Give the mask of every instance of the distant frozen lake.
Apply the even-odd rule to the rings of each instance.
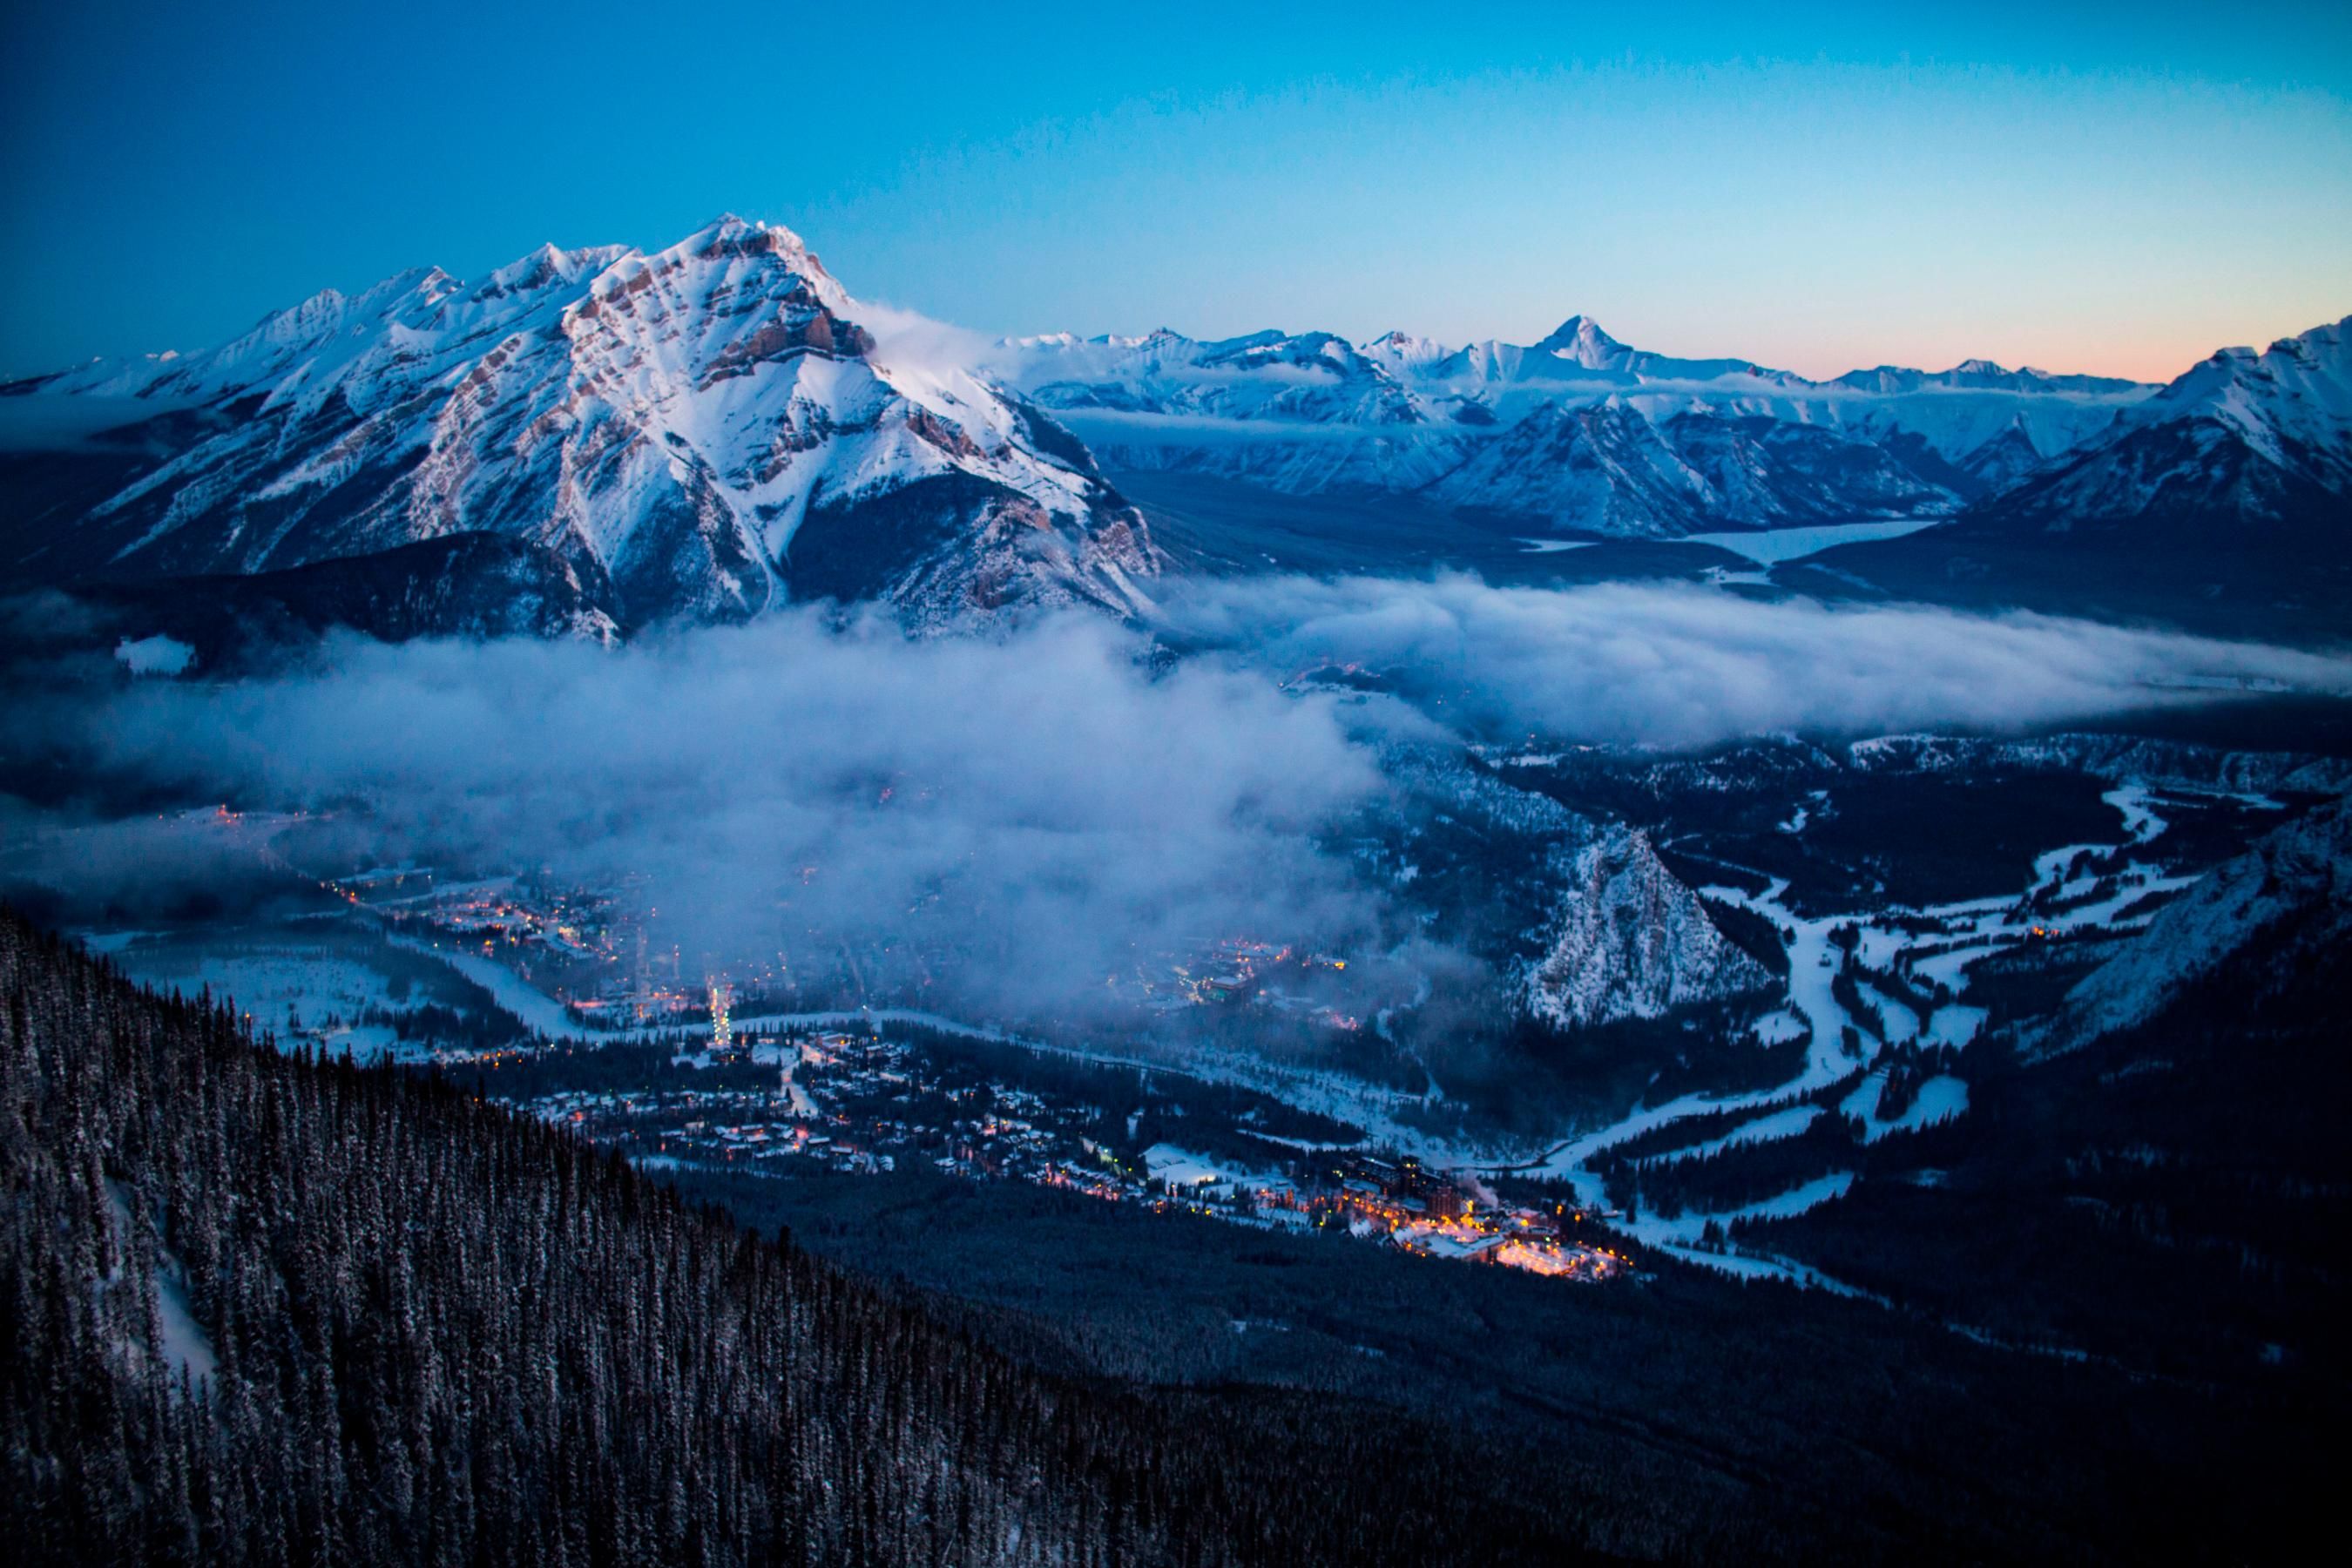
[[[1720,532],[1688,535],[1679,542],[1714,546],[1746,557],[1766,567],[1794,560],[1839,544],[1883,540],[1903,536],[1949,520],[1942,517],[1877,521],[1782,529],[1759,532]]]

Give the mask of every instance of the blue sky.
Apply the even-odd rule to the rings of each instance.
[[[2057,368],[2168,376],[2221,343],[2267,341],[2352,312],[2352,6],[2315,5],[1192,5],[1139,16],[1144,7],[573,4],[538,7],[89,1],[0,16],[0,228],[12,266],[0,302],[0,374],[37,372],[95,353],[205,346],[325,285],[354,289],[408,264],[475,275],[541,242],[666,244],[725,208],[799,228],[853,291],[988,331],[1177,330],[1214,336],[1269,326],[1531,340],[1577,310],[1642,347],[1747,356],[1820,375],[1881,361],[1942,366],[1971,353]]]

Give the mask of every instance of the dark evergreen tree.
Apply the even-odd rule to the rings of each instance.
[[[749,1235],[572,1136],[486,1104],[458,1085],[257,1043],[226,1005],[160,996],[0,910],[0,1528],[16,1561],[242,1563],[749,1564],[1501,1563],[1563,1561],[1582,1523],[1571,1505],[1464,1483],[1462,1458],[1407,1423],[1322,1414],[1297,1398],[1149,1394],[1050,1379],[791,1246]]]

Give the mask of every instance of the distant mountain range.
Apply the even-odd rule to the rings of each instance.
[[[2143,522],[2178,528],[2342,520],[2352,488],[2352,318],[2276,342],[2262,354],[2244,348],[2223,349],[2148,398],[2103,438],[2078,443],[2045,467],[2021,476],[1981,509],[1986,515],[2048,531]]]
[[[726,216],[665,250],[543,248],[469,285],[434,269],[400,274],[353,298],[325,291],[207,353],[96,363],[0,388],[0,587],[282,574],[361,557],[373,562],[362,594],[339,578],[337,605],[382,605],[404,635],[517,625],[601,638],[666,620],[738,620],[793,599],[887,600],[924,624],[1012,605],[1079,604],[1134,615],[1170,560],[1103,470],[1199,474],[1290,498],[1380,497],[1486,536],[1664,542],[1696,534],[1898,519],[1939,525],[1869,556],[1904,593],[2032,578],[2062,535],[2161,577],[2165,551],[2289,551],[2290,568],[2352,508],[2352,319],[2253,352],[2226,349],[2166,386],[1968,362],[1938,374],[1884,365],[1821,383],[1741,359],[1682,359],[1628,347],[1580,315],[1535,343],[1446,345],[1397,331],[1358,344],[1332,333],[1006,339],[968,365],[852,298],[789,230]],[[317,620],[298,575],[269,590],[289,626]],[[1863,582],[1849,560],[1815,584]],[[450,544],[467,535],[495,536],[497,552]]]
[[[1580,315],[1530,346],[1486,342],[1455,348],[1395,331],[1359,345],[1328,332],[1264,333],[1205,343],[1164,331],[1138,338],[1033,337],[1003,343],[992,370],[1062,416],[1111,468],[1200,471],[1297,495],[1356,489],[1414,495],[1454,510],[1546,533],[1665,540],[1696,532],[2007,510],[2053,517],[2274,511],[2343,505],[2352,493],[2352,367],[2341,322],[2277,343],[2266,354],[2227,349],[2167,386],[1969,362],[1939,374],[1883,365],[1822,383],[1739,359],[1684,360],[1627,347]]]
[[[1410,494],[1538,531],[1662,539],[1704,531],[1947,514],[2101,433],[2158,389],[2136,382],[2002,369],[1978,360],[1938,374],[1885,367],[1820,384],[1739,359],[1683,360],[1629,348],[1580,315],[1531,346],[1486,342],[1456,348],[1395,331],[1358,346],[1329,333],[1267,333],[1203,343],[1165,331],[1139,339],[1046,337],[1009,342],[992,369],[1064,416],[1112,466],[1218,474],[1298,495],[1354,487]]]

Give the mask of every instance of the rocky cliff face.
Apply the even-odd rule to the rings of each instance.
[[[1729,942],[1710,921],[1697,897],[1660,862],[1643,832],[1618,826],[1563,859],[1564,884],[1547,952],[1527,969],[1521,986],[1521,1002],[1530,1016],[1561,1028],[1661,1016],[1680,1005],[1727,999],[1765,987],[1771,979],[1761,965]]]
[[[10,454],[11,487],[47,489],[39,525],[0,535],[0,560],[16,581],[269,572],[477,531],[548,550],[575,569],[617,623],[740,619],[793,597],[916,588],[926,616],[1016,603],[1089,603],[1129,612],[1160,562],[1141,522],[1049,417],[964,370],[888,337],[789,230],[725,216],[664,251],[545,248],[469,285],[435,269],[399,275],[354,298],[326,291],[207,353],[93,363],[9,392],[121,414],[114,431],[70,454]]]

